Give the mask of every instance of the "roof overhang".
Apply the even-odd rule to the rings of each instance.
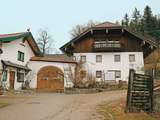
[[[13,67],[18,69],[22,69],[27,71],[31,71],[31,69],[26,66],[20,65],[9,61],[1,60],[2,64],[6,66]]]
[[[88,29],[82,33],[78,36],[72,39],[72,40],[65,44],[61,47],[60,46],[60,50],[64,51],[64,48],[70,45],[71,43],[76,42],[84,36],[90,33],[92,34],[93,31],[100,30],[109,30],[113,29],[111,30],[116,29],[122,29],[122,27],[120,26],[117,26],[113,27],[93,27]]]
[[[144,41],[149,44],[156,48],[158,47],[157,41],[153,38],[150,36],[146,35],[144,36],[140,34],[132,32],[126,29],[121,26],[116,26],[114,27],[93,27],[88,29],[75,38],[70,41],[64,45],[60,48],[63,52],[65,52],[65,48],[67,47],[73,43],[78,41],[79,40],[84,36],[90,33],[91,34],[94,32],[92,31],[101,30],[107,30],[105,31],[109,30],[113,30],[118,29],[116,30],[121,29],[123,33],[124,32],[127,32],[133,36],[143,41]]]
[[[41,54],[41,52],[33,36],[31,32],[20,32],[22,33],[18,33],[8,34],[0,35],[0,42],[5,43],[6,42],[10,42],[16,40],[20,38],[26,39],[28,42],[28,43],[30,46],[32,50],[35,55],[40,56]]]

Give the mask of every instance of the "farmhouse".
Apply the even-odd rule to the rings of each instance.
[[[120,80],[127,81],[130,68],[134,69],[139,72],[143,74],[144,60],[156,47],[156,44],[154,40],[143,37],[129,31],[125,29],[121,26],[110,22],[106,22],[88,29],[75,38],[70,41],[64,45],[60,48],[65,54],[42,55],[31,33],[32,32],[27,32],[8,34],[0,35],[0,76],[1,84],[3,88],[13,90],[17,90],[21,89],[24,83],[29,82],[31,88],[36,88],[39,90],[45,90],[50,91],[63,90],[68,87],[73,87],[75,81],[78,78],[85,81],[93,80],[99,82],[116,82]]]
[[[97,81],[109,82],[114,81],[116,82],[120,80],[127,81],[128,79],[129,73],[129,69],[135,69],[137,72],[142,73],[144,72],[143,67],[144,69],[144,58],[145,58],[155,49],[156,45],[154,39],[145,38],[144,36],[141,36],[131,32],[119,25],[110,22],[107,22],[100,24],[88,29],[72,40],[64,45],[60,48],[63,52],[69,55],[73,56],[76,61],[81,64],[81,68],[79,73],[82,74],[82,79],[88,79],[91,77],[95,79]]]
[[[64,86],[69,85],[67,86],[71,86],[73,85],[69,82],[65,83],[64,81],[67,81],[67,76],[68,75],[64,74],[64,70],[69,70],[65,72],[72,72],[73,68],[75,67],[75,63],[72,59],[65,55],[48,55],[42,56],[40,51],[31,33],[32,32],[25,32],[21,33],[16,33],[10,34],[0,35],[1,44],[0,45],[0,53],[1,51],[0,58],[1,61],[0,66],[0,77],[2,85],[4,88],[12,90],[13,89],[18,90],[22,88],[22,86],[26,80],[30,82],[30,87],[33,88],[44,89],[52,91],[59,89],[64,89]]]

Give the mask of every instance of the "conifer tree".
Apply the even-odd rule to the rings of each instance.
[[[123,20],[122,21],[122,25],[126,28],[130,27],[129,26],[129,17],[127,13],[126,13]]]
[[[141,18],[140,11],[136,10],[138,9],[136,7],[135,10],[133,12],[132,19],[130,23],[131,26],[129,26],[133,28],[130,28],[134,31],[139,32],[140,31],[139,27],[140,29],[140,24]]]

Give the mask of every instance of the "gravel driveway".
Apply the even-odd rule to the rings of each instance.
[[[0,120],[98,120],[98,114],[96,114],[96,105],[97,105],[105,101],[109,102],[123,98],[126,94],[126,91],[112,91],[108,92],[104,92],[93,94],[76,94],[70,95],[54,93],[43,93],[34,95],[26,96],[14,97],[14,96],[8,99],[12,99],[15,103],[7,107],[3,108],[0,109]],[[4,99],[1,96],[0,99]]]

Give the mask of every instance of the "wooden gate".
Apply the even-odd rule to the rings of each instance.
[[[136,74],[134,70],[130,70],[129,77],[128,90],[127,95],[126,112],[141,112],[139,111],[152,112],[153,110],[153,78],[152,76],[140,74]]]
[[[58,68],[53,66],[46,66],[42,68],[41,68],[38,73],[37,76],[37,88],[38,90],[47,91],[56,91],[63,90],[64,88],[64,75],[62,71],[60,71],[62,70]]]

